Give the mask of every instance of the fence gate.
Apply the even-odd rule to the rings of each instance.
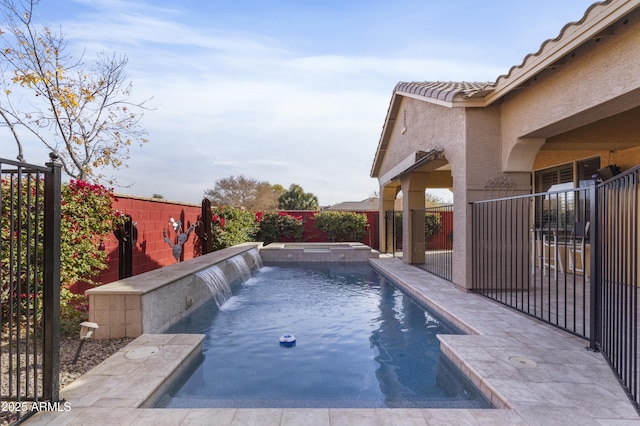
[[[60,253],[61,187],[61,167],[52,154],[52,161],[43,167],[0,158],[0,173],[1,177],[0,194],[1,219],[0,248],[0,318],[0,400],[2,407],[0,414],[0,424],[15,423],[23,420],[39,409],[49,409],[59,398]]]

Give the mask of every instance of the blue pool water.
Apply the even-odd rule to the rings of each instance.
[[[265,266],[246,282],[233,285],[233,296],[219,308],[212,301],[173,326],[167,333],[205,333],[202,362],[162,398],[158,407],[279,407],[410,407],[491,408],[489,404],[458,370],[441,355],[436,334],[455,331],[426,311],[368,265],[305,264],[296,266]],[[296,346],[284,347],[278,341],[286,333],[296,337]]]

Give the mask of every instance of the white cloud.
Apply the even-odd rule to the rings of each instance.
[[[81,14],[71,14],[61,25],[77,53],[86,48],[88,61],[98,51],[116,51],[126,54],[130,60],[128,69],[136,100],[153,98],[150,104],[156,108],[144,114],[143,123],[150,133],[150,142],[142,148],[133,148],[130,168],[119,173],[122,183],[136,182],[127,192],[142,196],[160,193],[169,199],[198,202],[206,188],[212,187],[217,179],[240,174],[286,186],[296,183],[318,196],[322,205],[365,198],[377,189],[377,183],[368,176],[393,88],[398,81],[450,80],[491,81],[508,70],[479,63],[473,42],[447,45],[423,40],[411,40],[379,55],[347,55],[319,49],[312,53],[295,50],[293,40],[221,27],[196,25],[189,14],[199,12],[185,9],[187,3],[175,3],[169,7],[129,0],[75,0],[86,7]]]
[[[318,196],[322,204],[333,204],[341,201],[363,199],[376,190],[377,184],[368,175],[392,89],[396,81],[391,77],[400,64],[385,67],[385,61],[375,58],[320,57],[285,60],[281,58],[253,58],[242,55],[236,63],[245,63],[238,75],[215,75],[193,74],[188,70],[181,74],[169,70],[164,78],[157,69],[150,80],[140,73],[133,76],[137,93],[145,97],[153,95],[157,109],[146,114],[144,123],[151,131],[151,141],[140,154],[163,160],[175,179],[164,185],[164,191],[147,189],[146,181],[138,179],[133,191],[143,191],[143,195],[158,192],[172,199],[183,197],[188,201],[199,201],[204,190],[223,177],[242,174],[286,186],[297,183]],[[265,69],[269,72],[259,78],[241,75],[248,69]],[[417,69],[417,61],[406,60],[404,69]],[[167,178],[160,174],[148,178],[153,184]],[[433,69],[433,63],[419,65]],[[200,63],[199,71],[207,67]],[[190,174],[200,176],[196,180]]]

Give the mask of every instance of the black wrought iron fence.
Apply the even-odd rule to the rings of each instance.
[[[429,272],[452,282],[453,254],[453,205],[443,205],[424,209],[425,233],[425,261],[424,268]]]
[[[589,293],[588,278],[590,273],[587,260],[589,251],[587,242],[590,214],[588,208],[589,188],[576,189],[477,202],[472,204],[473,224],[473,243],[474,291],[585,338],[589,336]]]
[[[608,180],[584,188],[484,201],[472,203],[473,237],[473,291],[589,340],[590,347],[603,353],[636,407],[640,411],[640,383],[638,325],[638,264],[640,260],[639,211],[639,166]]]
[[[0,194],[1,220],[0,249],[0,315],[1,319],[0,368],[0,399],[2,406],[0,413],[0,423],[16,423],[46,405],[59,401],[59,391],[60,255],[60,187],[61,181],[60,166],[54,160],[43,167],[8,160],[0,159],[0,173],[1,177]]]
[[[597,217],[595,224],[596,245],[599,249],[594,252],[593,264],[598,278],[594,300],[598,307],[595,320],[597,325],[593,338],[617,375],[637,408],[640,407],[640,392],[638,360],[638,286],[639,236],[638,227],[640,218],[638,214],[639,203],[638,192],[640,168],[634,168],[598,186],[597,202],[594,207]]]

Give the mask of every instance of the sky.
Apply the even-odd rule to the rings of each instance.
[[[580,20],[593,0],[252,0],[42,0],[35,12],[35,20],[62,30],[76,59],[84,52],[84,62],[91,62],[100,51],[128,56],[127,75],[133,86],[132,101],[150,100],[141,122],[149,134],[149,143],[132,147],[128,167],[114,173],[120,185],[114,188],[117,193],[148,197],[158,193],[169,200],[198,204],[218,179],[238,175],[287,187],[294,183],[317,196],[321,206],[366,199],[378,192],[378,182],[369,175],[394,87],[400,81],[461,81],[492,82],[539,48],[545,40],[555,38],[566,23]],[[25,158],[32,163],[46,163],[48,154],[35,142],[25,147]],[[8,134],[0,145],[0,157],[14,159],[18,150]],[[447,200],[448,191],[433,194]]]

